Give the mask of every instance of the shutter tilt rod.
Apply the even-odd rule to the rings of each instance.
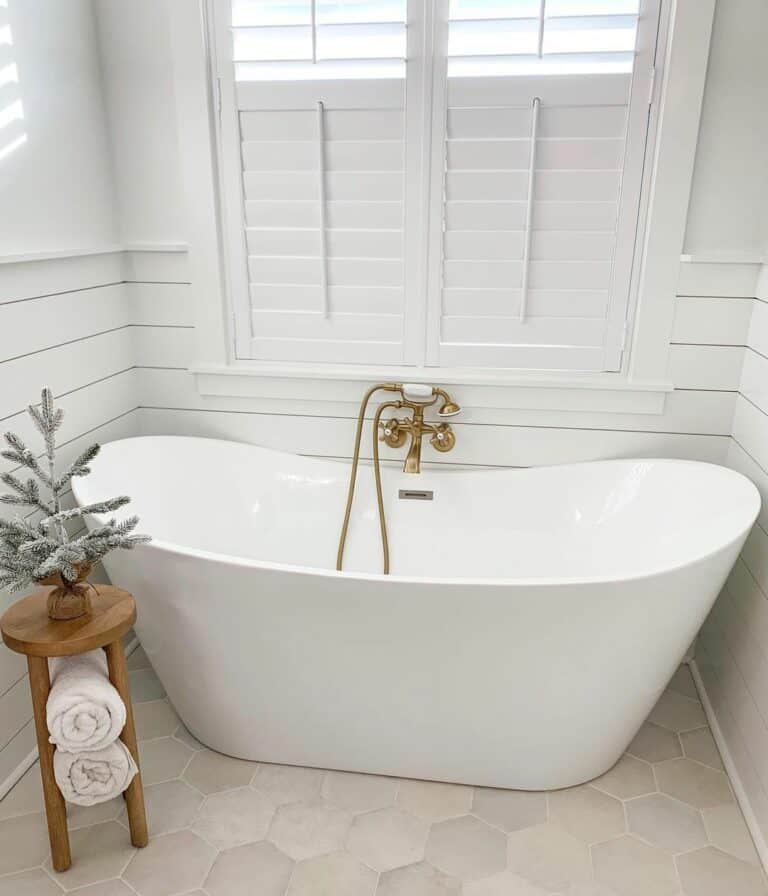
[[[311,0],[311,35],[312,57],[312,63],[317,64],[317,7],[316,9],[317,0]]]
[[[522,267],[519,319],[521,323],[525,323],[527,314],[529,274],[532,234],[533,213],[535,186],[536,154],[540,104],[540,97],[534,97],[532,105],[531,122],[531,135],[530,140],[531,144],[528,175],[528,195],[526,211],[524,242],[524,249]]]
[[[325,122],[324,105],[322,101],[317,101],[318,132],[318,164],[319,208],[320,259],[321,269],[321,306],[320,310],[323,317],[327,318],[329,313],[328,280],[327,235],[326,208],[326,178],[324,145],[325,147]]]
[[[540,0],[539,18],[538,25],[538,45],[537,52],[538,58],[543,58],[543,50],[545,26],[546,6],[546,0]]]

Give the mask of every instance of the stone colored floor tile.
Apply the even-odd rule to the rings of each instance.
[[[138,740],[152,739],[160,737],[169,736],[179,727],[180,720],[167,700],[158,700],[148,703],[137,703],[134,707],[134,715]]]
[[[493,876],[477,881],[472,881],[465,883],[462,896],[549,896],[546,891],[510,871],[505,871]]]
[[[150,837],[171,832],[190,826],[204,798],[199,793],[181,780],[174,780],[144,787],[146,812]],[[127,817],[124,810],[120,820],[124,821]]]
[[[719,770],[723,770],[723,763],[709,727],[704,727],[680,734],[681,742],[685,756]]]
[[[680,732],[706,726],[706,717],[701,703],[697,700],[686,697],[676,691],[666,690],[662,695],[654,708],[649,715],[648,720],[672,731]]]
[[[129,677],[132,701],[137,704],[139,703],[155,701],[165,698],[166,694],[165,689],[152,668],[146,668],[130,672]]]
[[[64,891],[41,869],[32,869],[0,878],[0,896],[62,896]],[[3,846],[2,841],[0,841],[0,850]]]
[[[682,749],[677,734],[667,729],[649,722],[645,722],[638,731],[628,748],[630,754],[648,762],[654,763],[682,756]]]
[[[602,883],[594,881],[578,884],[570,888],[564,896],[618,896],[615,890]]]
[[[509,834],[508,853],[508,864],[510,869],[528,881],[552,893],[564,893],[577,884],[592,880],[592,873],[588,847],[557,824],[549,822]]]
[[[699,695],[692,675],[688,664],[681,664],[676,671],[669,683],[668,688],[692,699],[699,700]]]
[[[353,813],[363,812],[390,806],[394,803],[398,786],[398,780],[390,777],[334,771],[327,773],[322,785],[322,796],[330,803]]]
[[[192,828],[198,834],[218,849],[225,849],[264,839],[269,829],[276,807],[265,795],[249,787],[245,787],[207,796],[200,808]]]
[[[504,870],[506,863],[506,838],[500,830],[473,816],[467,815],[434,824],[429,835],[425,853],[427,860],[438,869],[449,875],[466,881],[487,877]]]
[[[271,843],[261,842],[229,849],[219,854],[205,882],[204,890],[212,896],[284,896],[295,864]]]
[[[462,887],[461,882],[444,874],[425,862],[421,862],[386,872],[380,875],[376,896],[462,896]]]
[[[184,830],[152,838],[146,847],[137,851],[122,876],[129,885],[141,896],[167,896],[188,891],[200,887],[207,875],[216,856],[216,850],[191,831]]]
[[[724,773],[688,759],[675,759],[656,765],[656,774],[660,790],[699,809],[709,808],[734,801],[727,778]]]
[[[120,876],[136,851],[130,841],[130,836],[126,828],[114,821],[110,821],[72,832],[70,836],[71,851],[73,858],[72,866],[65,872],[53,876],[67,889],[75,889]],[[46,862],[46,867],[50,869],[50,858]]]
[[[147,785],[169,780],[179,777],[185,769],[193,755],[193,751],[189,749],[173,737],[165,737],[153,740],[141,742],[139,751],[143,784]]]
[[[760,862],[752,839],[739,807],[734,803],[703,810],[702,814],[705,827],[711,844],[726,852],[752,864],[759,866]]]
[[[357,816],[351,826],[347,841],[347,850],[375,870],[380,872],[415,863],[423,859],[428,827],[424,821],[398,808],[390,807]]]
[[[293,766],[259,763],[251,782],[251,786],[266,794],[278,805],[294,802],[312,800],[319,797],[325,772],[321,770]]]
[[[147,669],[151,668],[151,664],[143,648],[140,644],[131,654],[127,659],[127,664],[129,671],[133,671],[143,669]]]
[[[472,806],[472,813],[487,822],[507,832],[542,823],[547,820],[547,801],[544,793],[483,788],[477,787],[475,791]]]
[[[192,735],[182,722],[173,733],[173,737],[178,740],[191,750],[196,752],[207,748]]]
[[[271,825],[268,837],[279,849],[291,858],[298,861],[337,851],[343,847],[352,821],[352,815],[319,799],[286,804],[278,808]]]
[[[121,879],[113,879],[107,881],[96,883],[73,891],[67,896],[135,896],[135,892],[129,888],[125,882]]]
[[[672,858],[669,854],[655,847],[650,846],[631,836],[622,837],[592,846],[592,854],[595,876],[598,881],[614,889],[619,896],[675,896],[679,893],[679,885]],[[695,896],[702,896],[696,892]]]
[[[88,827],[105,822],[118,819],[125,809],[125,803],[122,795],[110,800],[90,806],[82,806],[66,803],[67,818],[69,829],[74,830],[84,827]]]
[[[376,872],[345,852],[341,851],[300,862],[295,866],[286,896],[374,896],[378,880]]]
[[[9,792],[0,802],[0,821],[23,814],[38,813],[44,811],[44,804],[39,766],[36,761],[25,773]]]
[[[45,815],[36,813],[8,819],[0,822],[0,875],[26,870],[42,864],[49,852],[49,843]]]
[[[621,834],[625,829],[624,811],[621,802],[589,785],[575,787],[549,793],[549,817],[574,836],[588,843],[598,842]]]
[[[654,792],[657,788],[652,768],[648,763],[625,753],[609,771],[591,782],[591,785],[618,799],[624,800]]]
[[[629,830],[648,842],[674,854],[684,852],[705,846],[707,842],[707,835],[699,812],[687,804],[674,799],[664,794],[653,794],[628,801],[626,807]]]
[[[763,873],[756,867],[723,852],[714,847],[710,846],[703,849],[680,856],[676,859],[681,881],[685,892],[691,896],[766,896],[768,892]]]
[[[251,762],[233,758],[207,749],[194,754],[183,774],[183,779],[205,795],[248,785],[253,777],[255,769],[255,764]]]
[[[400,784],[396,801],[397,805],[414,815],[427,821],[437,821],[469,813],[473,798],[473,788],[468,786],[446,783],[416,780],[403,780]]]

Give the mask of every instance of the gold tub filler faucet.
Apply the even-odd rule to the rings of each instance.
[[[336,569],[341,570],[355,488],[364,420],[368,404],[373,394],[380,390],[400,394],[398,399],[385,401],[378,408],[373,419],[373,462],[383,554],[383,573],[389,574],[389,551],[386,522],[383,503],[378,441],[382,441],[392,448],[402,447],[410,435],[410,445],[403,467],[403,472],[415,474],[420,473],[422,441],[425,434],[430,435],[430,444],[440,453],[450,451],[454,446],[456,437],[450,425],[444,422],[435,424],[424,421],[424,410],[442,401],[436,413],[442,418],[454,416],[462,410],[446,391],[438,387],[424,384],[383,383],[375,385],[368,389],[361,402],[358,416],[354,450],[344,519],[339,540]],[[395,415],[383,423],[381,417],[387,409],[399,410],[404,408],[410,410],[412,415],[399,418]]]

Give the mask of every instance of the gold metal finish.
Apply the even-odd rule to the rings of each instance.
[[[432,399],[424,401],[405,400],[403,384],[395,383],[374,384],[364,395],[359,409],[347,500],[337,553],[336,569],[341,570],[354,496],[358,467],[363,425],[368,404],[373,394],[380,390],[400,393],[401,397],[395,401],[387,401],[381,404],[374,415],[373,426],[373,463],[383,555],[383,573],[389,574],[389,549],[380,471],[379,439],[392,448],[403,447],[410,432],[411,442],[402,470],[407,473],[420,473],[422,440],[425,433],[431,434],[430,443],[440,453],[449,451],[455,446],[455,435],[449,423],[430,424],[424,421],[424,409],[432,406],[441,398],[443,403],[437,412],[440,417],[453,416],[461,410],[446,391],[437,387],[432,387]],[[406,408],[412,411],[411,417],[398,418],[393,417],[382,423],[381,418],[384,411],[390,408]]]

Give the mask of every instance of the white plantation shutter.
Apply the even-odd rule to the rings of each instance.
[[[436,0],[434,24],[424,0],[215,0],[225,241],[234,306],[237,358],[260,360],[590,371],[620,370],[635,262],[660,0]]]
[[[447,81],[436,71],[433,185],[443,198],[434,210],[433,230],[440,234],[432,280],[430,363],[445,366],[600,371],[620,368],[632,274],[649,115],[650,89],[658,24],[658,3],[622,0],[450,0],[447,47]]]
[[[27,141],[26,124],[24,116],[24,108],[19,87],[19,79],[14,42],[14,36],[6,0],[0,0],[0,160],[12,154]]]
[[[296,0],[234,0],[228,11],[221,89],[234,106],[231,162],[230,221],[245,234],[233,267],[244,274],[233,286],[248,291],[238,304],[249,320],[238,322],[238,356],[263,360],[401,364],[406,361],[404,331],[406,261],[404,229],[408,213],[406,191],[406,0],[343,2]]]

